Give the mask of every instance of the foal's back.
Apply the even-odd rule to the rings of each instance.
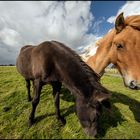
[[[76,80],[76,76],[75,72],[79,72],[83,71],[84,74],[81,74],[80,78],[81,77],[86,74],[84,73],[86,72],[82,69],[81,68],[81,64],[78,55],[75,53],[70,49],[63,44],[59,42],[53,41],[48,41],[41,43],[39,46],[35,47],[32,51],[31,64],[32,62],[32,73],[34,78],[37,79],[40,77],[42,80],[43,81],[47,82],[54,81],[59,81],[63,82],[67,84],[71,84],[69,83],[66,82],[73,80],[74,81]]]
[[[46,41],[36,46],[26,46],[22,48],[20,53],[17,59],[17,68],[18,70],[23,76],[26,79],[32,80],[40,78],[43,82],[58,81],[64,82],[64,83],[68,85],[71,84],[71,81],[77,84],[79,83],[79,85],[84,84],[86,79],[89,81],[89,76],[87,70],[89,71],[89,67],[85,69],[86,65],[81,59],[74,51],[67,47],[63,44],[59,42],[53,41]],[[97,76],[93,71],[90,73],[94,74],[92,76],[97,80]],[[80,80],[81,82],[80,84],[79,82]]]
[[[67,69],[67,72],[69,72],[69,67],[76,66],[79,62],[76,63],[77,59],[76,60],[72,50],[68,49],[65,45],[58,42],[52,41],[46,41],[36,46],[28,45],[21,48],[19,56],[18,55],[16,66],[17,64],[17,69],[22,75],[25,79],[33,80],[36,79],[41,78],[43,81],[46,77],[48,81],[54,80],[53,81],[61,80],[62,77],[63,79],[64,69]],[[62,72],[62,68],[63,70],[63,75]]]

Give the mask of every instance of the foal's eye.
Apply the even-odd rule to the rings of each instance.
[[[120,44],[116,44],[117,49],[123,48],[124,47]]]

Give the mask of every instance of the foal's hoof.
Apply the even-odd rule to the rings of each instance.
[[[32,101],[32,98],[28,98],[28,102]]]
[[[33,126],[32,125],[34,124],[34,121],[33,120],[29,120],[28,124],[29,128]]]
[[[62,124],[63,125],[67,124],[66,123],[66,120],[62,117],[58,118],[58,119]]]
[[[3,112],[6,112],[10,110],[12,108],[8,107],[4,107],[3,110]]]

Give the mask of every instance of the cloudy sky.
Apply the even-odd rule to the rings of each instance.
[[[78,52],[82,51],[85,47],[91,44],[97,40],[109,31],[114,26],[114,22],[116,17],[119,13],[123,11],[125,17],[131,15],[140,14],[140,1],[91,1],[68,1],[64,2],[52,1],[9,1],[0,1],[0,64],[11,64],[9,63],[15,64],[15,61],[21,47],[28,44],[32,44],[35,45],[47,40],[56,40],[64,43]]]

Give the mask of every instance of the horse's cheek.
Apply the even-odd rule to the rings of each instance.
[[[116,52],[115,48],[112,48],[109,54],[109,58],[112,63],[115,64],[117,60],[117,50]]]

